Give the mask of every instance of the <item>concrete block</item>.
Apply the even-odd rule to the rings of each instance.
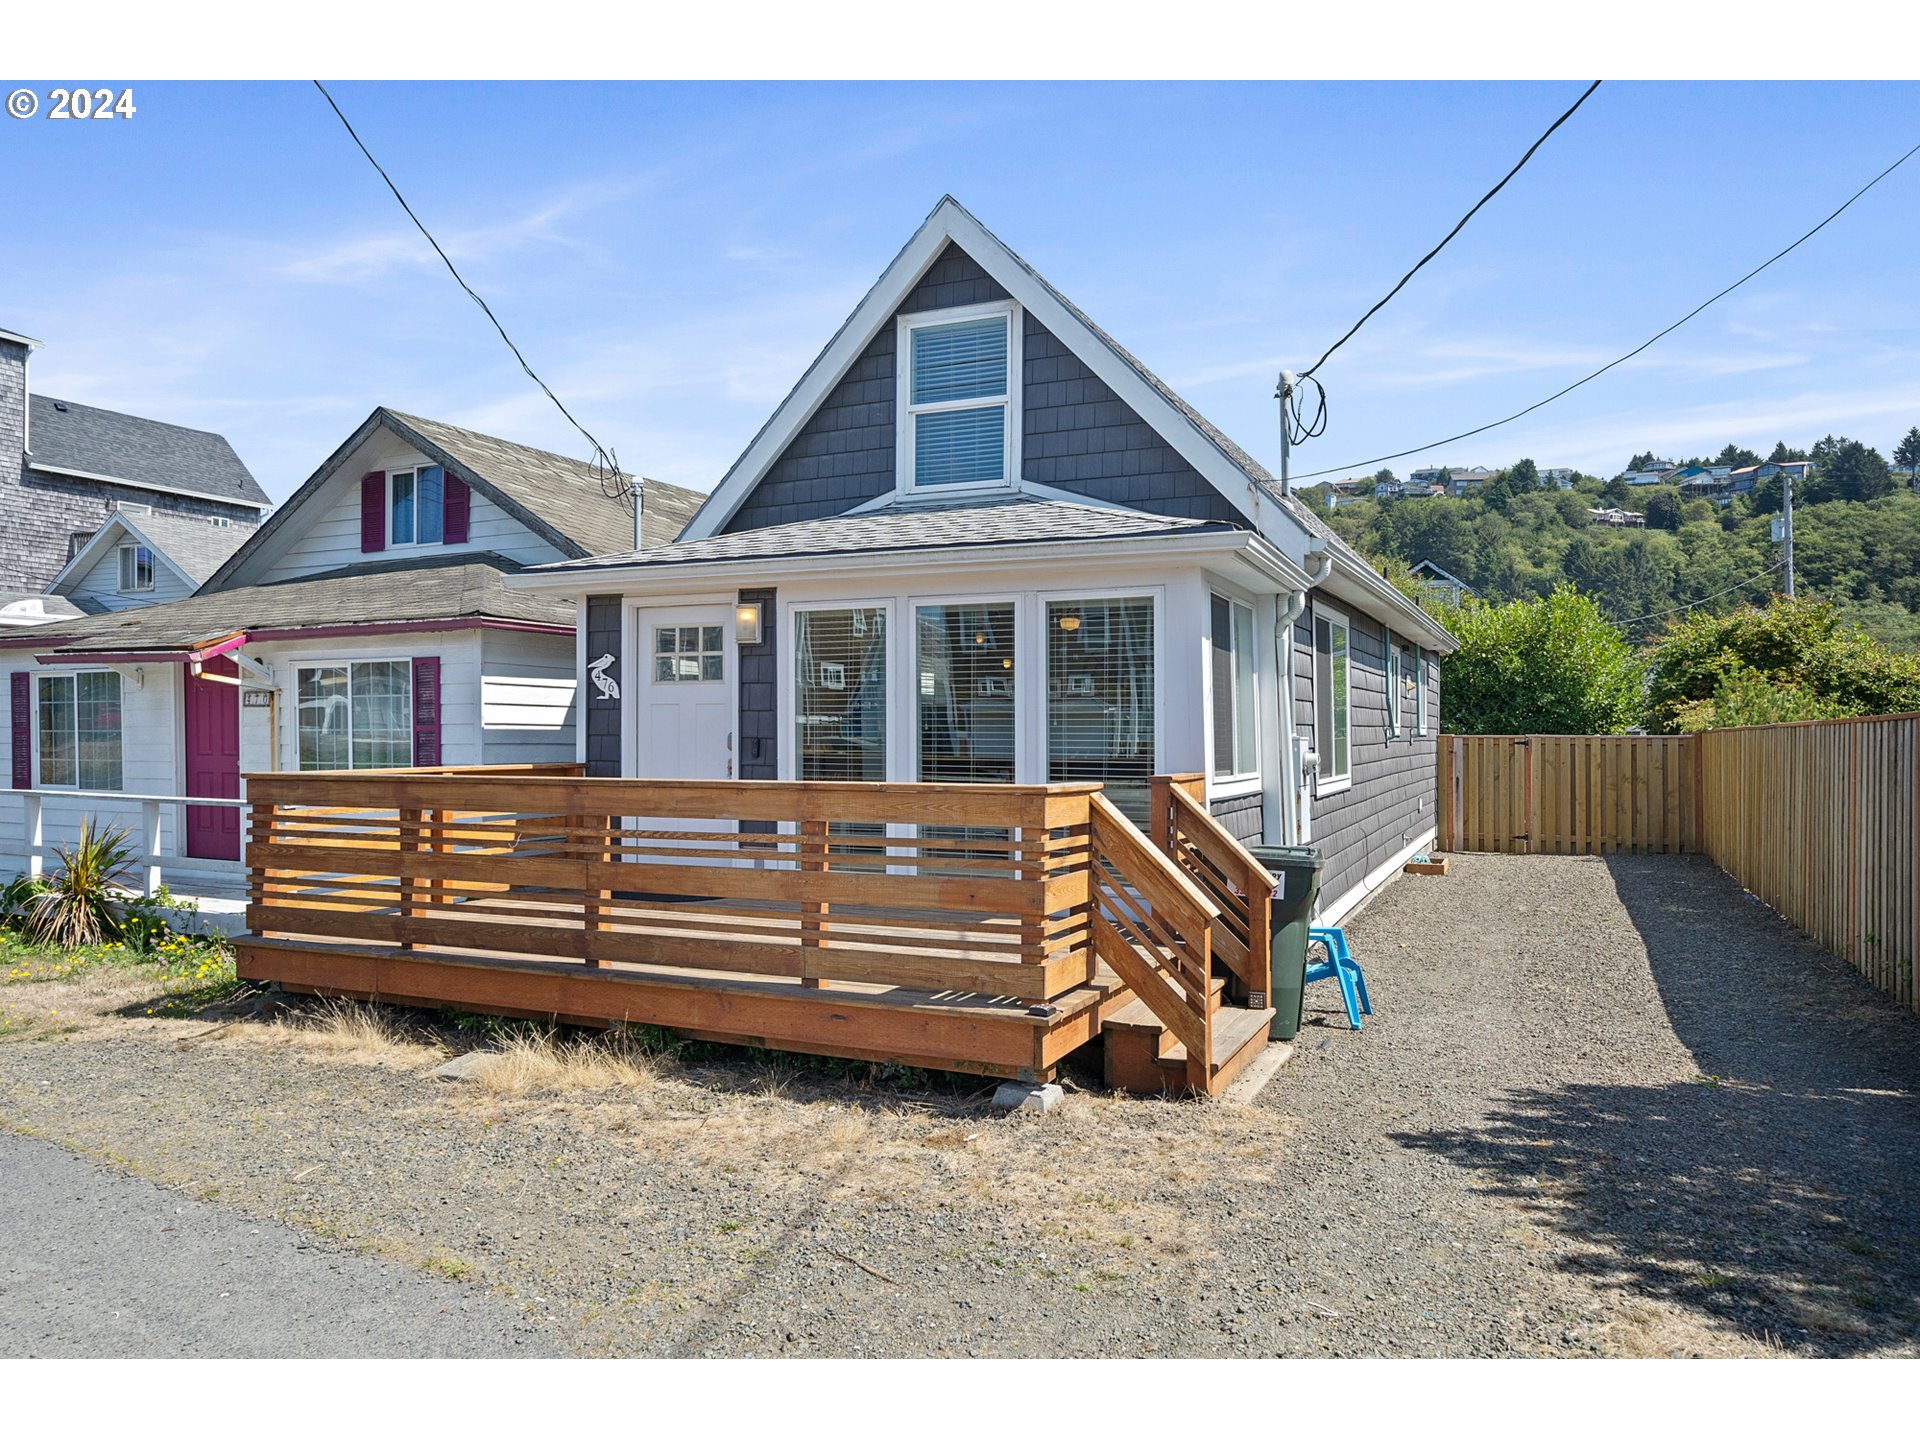
[[[991,1102],[996,1108],[1021,1110],[1045,1113],[1062,1103],[1064,1096],[1063,1088],[1056,1084],[1036,1084],[1025,1082],[1010,1081],[1000,1084]]]
[[[456,1081],[471,1081],[476,1079],[479,1071],[494,1052],[477,1050],[458,1055],[427,1073],[438,1079]]]

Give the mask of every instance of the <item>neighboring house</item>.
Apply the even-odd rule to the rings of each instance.
[[[1447,493],[1455,499],[1483,490],[1494,478],[1495,472],[1482,467],[1451,471],[1446,483]]]
[[[1606,525],[1621,528],[1644,528],[1646,521],[1644,513],[1609,507],[1607,508],[1590,508],[1586,511],[1590,523]]]
[[[1456,642],[1292,495],[949,197],[909,240],[673,544],[526,570],[505,580],[510,592],[573,601],[600,686],[587,695],[579,754],[594,774],[655,777],[958,782],[1101,782],[1121,807],[1142,818],[1152,774],[1198,772],[1213,813],[1243,839],[1310,840],[1325,849],[1322,914],[1341,915],[1433,841],[1439,658]]]
[[[245,529],[257,526],[270,506],[266,496],[223,436],[30,393],[27,360],[39,341],[0,330],[0,590],[38,591],[52,583],[76,552],[118,509]]]
[[[129,609],[183,599],[195,593],[245,542],[253,530],[217,521],[152,512],[143,507],[121,506],[83,543],[47,588],[49,594],[63,597],[84,613]]]
[[[182,585],[204,569],[203,582],[183,597],[0,635],[0,671],[9,672],[8,758],[13,789],[38,793],[50,839],[69,832],[84,811],[127,824],[140,818],[137,804],[115,804],[110,794],[239,798],[242,771],[571,761],[576,751],[576,639],[571,605],[504,588],[503,578],[528,566],[633,549],[632,507],[581,462],[385,409],[377,409],[266,524],[224,558],[181,544],[151,517],[122,514],[109,523],[171,555]],[[180,870],[231,876],[241,848],[236,809],[186,805],[183,835],[174,805],[164,819],[160,852],[184,857]],[[670,541],[700,503],[698,494],[651,481],[642,483],[648,542]],[[97,564],[76,556],[73,596],[85,600],[99,564],[116,580],[126,547],[112,536],[96,540]],[[0,837],[21,835],[18,807],[0,819]]]
[[[1574,470],[1569,467],[1553,467],[1539,470],[1540,479],[1543,485],[1563,490],[1572,490],[1574,483]]]
[[[1410,567],[1410,573],[1435,597],[1447,603],[1457,605],[1465,596],[1477,596],[1477,591],[1466,583],[1429,560],[1423,560]]]

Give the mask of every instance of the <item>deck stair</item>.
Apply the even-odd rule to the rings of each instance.
[[[1103,1021],[1105,1079],[1108,1087],[1135,1094],[1180,1096],[1190,1093],[1187,1049],[1142,1001],[1135,1000]],[[1206,1093],[1218,1094],[1266,1047],[1273,1010],[1223,1006],[1214,1010],[1212,1036],[1213,1060]]]

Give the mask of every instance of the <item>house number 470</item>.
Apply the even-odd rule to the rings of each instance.
[[[96,89],[79,88],[75,89],[55,88],[48,93],[50,107],[47,118],[53,120],[69,118],[84,119],[132,118],[136,112],[130,88],[121,90],[116,101],[112,89],[103,87]]]

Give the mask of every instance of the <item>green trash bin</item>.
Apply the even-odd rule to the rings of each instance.
[[[1323,856],[1316,847],[1251,845],[1247,848],[1280,882],[1280,892],[1271,904],[1271,986],[1268,1003],[1276,1011],[1269,1030],[1272,1039],[1292,1040],[1301,1026],[1309,927],[1319,887]]]

